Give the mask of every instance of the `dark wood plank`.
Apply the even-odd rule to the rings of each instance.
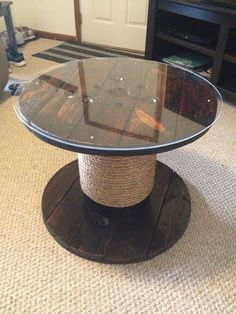
[[[217,113],[217,100],[215,92],[212,88],[206,87],[206,82],[199,78],[191,79],[193,74],[186,72],[184,76],[184,80],[182,90],[181,98],[177,120],[176,133],[176,139],[181,138],[185,138],[203,130],[205,125],[207,126],[214,121]],[[191,104],[196,104],[192,107]]]
[[[165,98],[164,107],[172,111],[173,112],[178,113],[181,99],[182,89],[184,78],[184,71],[178,68],[172,67],[168,67],[167,72],[166,85],[165,94]]]
[[[124,128],[128,121],[137,100],[135,97],[129,97],[128,93],[130,89],[134,88],[131,83],[134,76],[133,67],[129,67],[124,70],[127,61],[125,60],[119,61],[108,74],[106,80],[101,84],[97,84],[98,92],[96,99],[93,103],[87,103],[85,113],[80,122],[74,130],[69,136],[72,140],[91,144],[98,143],[101,145],[114,146],[120,142],[121,135],[124,133]],[[128,89],[126,85],[128,80]]]
[[[133,110],[130,118],[124,129],[123,136],[120,143],[128,146],[133,144],[134,138],[137,145],[142,145],[146,142],[150,142],[155,143],[158,139],[159,133],[164,131],[161,121],[162,109],[162,105],[164,93],[163,94],[164,87],[165,75],[163,67],[156,64],[149,64],[144,67],[143,72],[144,73],[140,72],[141,76],[138,90],[135,96],[137,97],[137,101]]]
[[[70,247],[75,254],[81,255],[90,259],[96,258],[96,260],[101,261],[103,260],[107,249],[116,231],[119,224],[119,219],[105,218],[100,217],[95,221],[90,220],[86,219],[71,243],[70,242]],[[106,220],[104,225],[101,224],[104,218]]]
[[[98,143],[101,145],[113,146],[119,143],[122,135],[124,131],[123,130],[132,111],[131,105],[135,103],[135,100],[131,99],[128,99],[123,96],[117,97],[115,101],[110,95],[100,91],[99,98],[96,103],[87,105],[87,111],[83,116],[79,124],[69,136],[71,140],[88,143],[92,145]]]
[[[50,230],[52,234],[53,234],[60,239],[63,239],[63,244],[69,244],[82,224],[84,219],[83,211],[77,209],[83,207],[83,196],[82,192],[80,188],[79,180],[76,180],[69,190],[64,196],[62,200],[51,213],[46,221],[46,225],[50,226]]]
[[[57,68],[51,71],[40,76],[26,87],[19,101],[19,104],[22,112],[28,120],[31,120],[41,109],[47,105],[48,101],[52,100],[57,93],[57,92],[61,92],[62,99],[64,90],[66,96],[66,91],[73,91],[81,95],[81,86],[82,84],[80,74],[79,76],[81,70],[84,70],[87,80],[86,79],[87,92],[94,92],[94,86],[97,82],[94,76],[94,72],[96,72],[96,62],[90,62],[84,66],[84,62],[72,62]],[[110,67],[109,63],[106,63],[99,72],[96,78],[101,81],[107,76],[107,72]],[[48,108],[52,108],[52,104],[50,104]]]
[[[136,105],[122,138],[121,143],[123,145],[132,145],[133,138],[130,134],[136,135],[135,139],[136,139],[135,143],[141,145],[147,145],[147,141],[152,145],[156,143],[162,144],[175,139],[175,128],[177,121],[177,115],[172,114],[174,112],[178,113],[181,91],[182,91],[183,71],[173,68],[158,64],[154,65],[152,63],[152,68],[147,74],[142,83],[143,89],[142,88],[139,98],[142,99],[137,101]]]
[[[34,117],[30,124],[43,130],[51,132],[54,134],[53,130],[53,126],[57,125],[56,120],[56,116],[57,114],[63,106],[63,105],[68,106],[68,102],[72,102],[75,101],[81,97],[81,90],[79,89],[71,91],[71,84],[68,84],[68,81],[70,82],[74,80],[78,79],[77,70],[73,69],[70,74],[68,80],[63,80],[54,78],[53,82],[50,84],[53,90],[56,88],[56,93],[51,97],[46,100],[41,108]],[[68,94],[74,98],[68,100]],[[66,89],[68,85],[68,90]],[[76,89],[76,87],[73,88]]]
[[[152,193],[149,200],[147,201],[143,210],[144,215],[132,216],[122,220],[120,225],[108,249],[105,258],[108,262],[111,258],[115,262],[115,260],[124,262],[130,259],[130,255],[134,259],[145,259],[148,245],[152,236],[152,232],[158,219],[160,211],[162,207],[172,174],[172,170],[167,167],[164,167],[159,163],[156,172],[155,188],[154,189],[158,190],[158,194]]]
[[[175,173],[173,174],[161,212],[154,231],[148,249],[148,256],[155,256],[157,252],[163,251],[167,249],[176,242],[176,238],[180,238],[185,230],[182,226],[186,226],[189,219],[190,213],[189,209],[191,205],[190,202],[190,196],[186,186],[183,182],[181,178]]]
[[[21,111],[25,118],[30,121],[37,112],[41,110],[41,109],[49,99],[51,99],[56,93],[58,88],[54,87],[50,86],[50,85],[49,81],[54,79],[48,77],[47,79],[42,76],[41,76],[26,87],[19,101],[19,106],[20,104]]]
[[[51,212],[58,204],[63,198],[69,190],[76,180],[80,179],[79,178],[78,160],[75,160],[69,164],[67,168],[64,167],[61,169],[56,173],[56,178],[55,176],[50,180],[45,189],[42,200],[42,205],[44,209],[44,219],[47,219]],[[57,183],[60,182],[60,184]]]
[[[74,72],[67,81],[61,81],[65,83],[61,85],[54,97],[49,99],[35,117],[31,123],[34,127],[52,134],[58,137],[68,138],[82,117],[86,116],[87,107],[84,103],[85,98],[87,99],[91,93],[95,99],[99,91],[93,86],[98,81],[94,79],[94,72],[96,72],[97,62],[92,62],[88,64],[78,63],[77,70],[74,63]],[[98,79],[102,82],[106,79],[110,69],[114,66],[113,64],[105,63],[103,69],[99,72]]]
[[[31,123],[34,127],[44,131],[49,132],[53,135],[63,138],[67,138],[74,128],[76,124],[77,124],[84,114],[83,103],[80,95],[74,94],[73,98],[68,98],[64,96],[64,92],[60,91],[54,99],[49,100],[46,106],[41,110],[39,115],[33,120],[35,121]],[[51,111],[45,111],[49,109]],[[49,108],[52,106],[54,108]]]
[[[50,74],[44,74],[40,76],[31,83],[27,85],[22,94],[19,101],[19,105],[22,113],[27,120],[31,121],[49,101],[53,100],[58,91],[66,84],[66,80],[76,74],[76,70],[71,65],[67,65],[51,71],[50,70]]]

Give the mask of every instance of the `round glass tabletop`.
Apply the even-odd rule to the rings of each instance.
[[[28,84],[21,95],[17,109],[18,116],[28,129],[43,140],[53,145],[77,152],[96,154],[121,155],[134,155],[156,153],[173,149],[191,142],[201,136],[208,130],[219,115],[222,99],[216,88],[205,79],[189,71],[162,63],[130,58],[93,58],[64,64],[44,74]]]

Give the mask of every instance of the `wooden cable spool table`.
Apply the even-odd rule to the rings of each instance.
[[[194,141],[206,133],[219,115],[221,96],[214,86],[204,79],[188,71],[162,63],[126,58],[93,58],[64,64],[42,75],[30,83],[22,93],[16,111],[20,119],[29,130],[45,142],[61,148],[79,153],[78,159],[65,166],[54,175],[46,186],[42,200],[43,220],[50,234],[66,249],[78,255],[91,260],[108,263],[130,263],[150,259],[171,247],[183,234],[187,226],[190,216],[191,201],[187,186],[177,173],[161,162],[156,161],[156,154],[178,148]]]

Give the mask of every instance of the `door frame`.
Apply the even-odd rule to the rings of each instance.
[[[81,42],[82,40],[81,23],[82,25],[82,17],[80,9],[80,0],[74,0],[74,12],[75,20],[76,36],[76,42]]]

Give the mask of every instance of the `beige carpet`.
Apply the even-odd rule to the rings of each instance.
[[[172,167],[186,180],[192,196],[192,212],[191,221],[186,232],[181,240],[167,252],[158,257],[146,262],[130,265],[109,265],[99,264],[82,259],[64,250],[53,240],[44,227],[41,217],[41,198],[44,187],[52,175],[61,167],[75,158],[74,154],[45,144],[28,132],[19,121],[12,108],[15,98],[5,96],[0,99],[0,146],[1,150],[0,177],[0,313],[36,313],[40,314],[55,313],[148,313],[236,313],[236,128],[236,107],[225,104],[221,117],[208,133],[199,140],[180,149],[159,156],[160,160]],[[46,49],[59,43],[47,40],[41,40],[28,44],[25,49],[28,65],[22,69],[13,69],[12,76],[25,79],[50,66],[52,62],[30,57],[30,54]]]

